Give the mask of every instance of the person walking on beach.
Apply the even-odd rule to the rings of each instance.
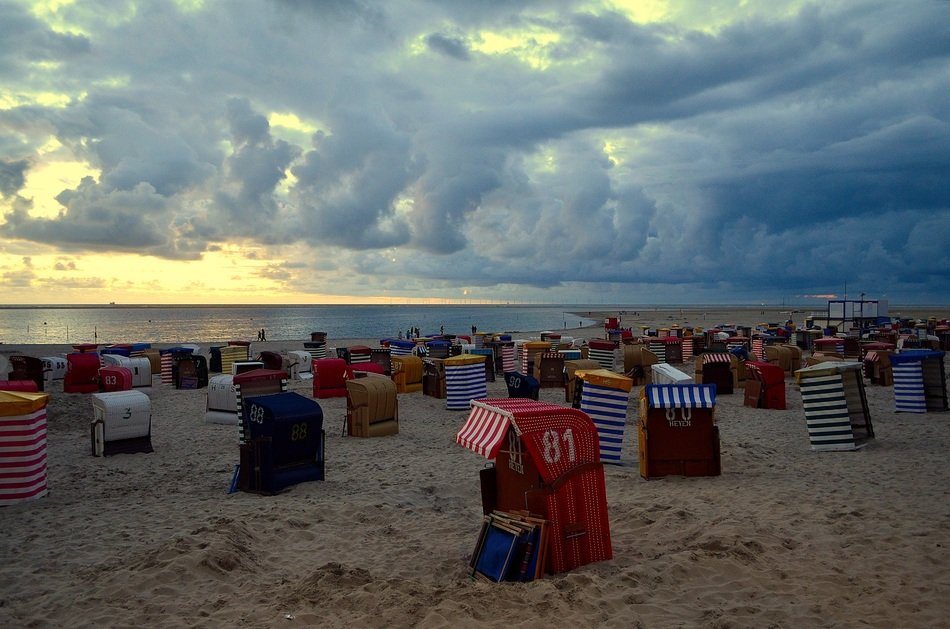
[[[259,335],[261,341],[266,341],[266,333],[264,328],[261,328]]]

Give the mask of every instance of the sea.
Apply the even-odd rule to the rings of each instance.
[[[422,336],[440,334],[470,334],[474,325],[478,331],[509,333],[592,326],[594,320],[570,313],[597,310],[594,306],[562,305],[317,305],[295,306],[44,306],[40,307],[10,306],[0,308],[0,344],[156,343],[207,342],[255,339],[262,328],[268,341],[310,340],[312,332],[325,332],[328,339],[384,339],[405,336],[410,328],[418,328]]]

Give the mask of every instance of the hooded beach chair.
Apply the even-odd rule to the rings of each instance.
[[[526,510],[549,521],[551,528],[546,561],[547,571],[554,573],[564,572],[589,563],[612,559],[612,554],[603,465],[600,461],[597,431],[589,416],[578,410],[526,399],[473,399],[470,414],[456,436],[457,443],[495,462],[494,466],[484,468],[480,473],[483,512]]]
[[[352,367],[343,359],[339,358],[315,359],[312,364],[313,384],[313,397],[320,398],[346,397],[346,381],[353,377]]]
[[[576,359],[572,360],[565,360],[564,365],[564,380],[565,402],[573,403],[575,398],[575,393],[577,388],[576,381],[576,372],[583,370],[592,371],[601,368],[599,362],[591,359]]]
[[[393,373],[391,377],[397,388],[397,393],[410,393],[422,391],[424,374],[423,365],[423,360],[417,356],[411,355],[393,355],[392,360]]]
[[[786,405],[785,373],[780,366],[760,361],[750,361],[746,363],[750,377],[745,383],[745,390],[744,405],[748,407],[784,410]]]
[[[240,446],[240,461],[238,486],[241,490],[254,493],[273,494],[298,483],[325,479],[325,435],[322,410],[317,402],[294,392],[284,392],[244,398],[242,408],[242,423],[248,425],[249,440]]]
[[[509,398],[523,398],[535,400],[539,399],[540,383],[534,378],[518,372],[506,372],[504,376]]]
[[[643,478],[648,479],[670,475],[695,476],[717,476],[721,474],[719,432],[715,422],[716,387],[711,385],[693,384],[654,384],[643,387],[640,394],[638,430],[638,441],[640,473]]]
[[[48,494],[47,404],[50,396],[42,392],[7,391],[0,389],[0,470],[0,507],[39,498]],[[35,386],[34,380],[17,382],[28,382]]]
[[[368,373],[364,376],[346,381],[347,395],[347,402],[345,435],[360,437],[376,437],[398,434],[398,402],[395,383],[389,378],[380,374]]]
[[[564,369],[565,359],[563,355],[557,352],[544,352],[536,356],[534,366],[534,376],[538,381],[541,388],[562,388],[564,385]]]
[[[812,450],[820,451],[825,450],[833,451],[854,450],[863,447],[874,435],[869,409],[864,388],[862,373],[863,363],[839,361],[818,363],[796,371],[795,376],[800,388],[807,429]]]
[[[36,357],[23,355],[11,355],[8,359],[10,364],[11,370],[8,374],[8,380],[31,380],[36,383],[38,391],[44,391],[44,364],[42,359]]]

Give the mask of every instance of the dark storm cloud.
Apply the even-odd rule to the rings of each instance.
[[[23,159],[18,160],[0,159],[0,194],[8,197],[17,193],[23,186],[25,182],[25,178],[24,174],[27,170],[29,166],[27,160]]]
[[[3,229],[8,235],[40,242],[55,242],[67,248],[94,249],[98,245],[117,250],[153,249],[166,243],[167,238],[162,232],[161,226],[155,224],[155,214],[160,215],[166,211],[165,200],[145,183],[131,191],[117,191],[104,196],[92,179],[86,177],[77,189],[62,192],[57,199],[64,205],[70,208],[69,212],[56,219],[29,219],[21,211],[15,211],[7,215]]]
[[[20,79],[30,75],[34,78],[43,77],[42,73],[37,73],[33,65],[44,62],[55,62],[88,53],[90,49],[90,41],[86,36],[55,32],[31,15],[23,5],[8,2],[0,3],[0,77],[7,80]]]
[[[253,111],[247,99],[230,99],[227,104],[227,118],[231,133],[233,150],[225,160],[223,170],[224,180],[215,197],[216,205],[212,214],[227,226],[225,233],[256,236],[265,243],[274,241],[268,228],[278,216],[279,208],[274,196],[275,189],[286,177],[286,170],[300,153],[300,149],[281,140],[274,140],[270,133],[270,125],[264,116]]]
[[[441,53],[460,60],[468,60],[470,56],[468,48],[464,41],[459,38],[447,36],[439,33],[430,34],[425,40],[430,48]]]
[[[950,3],[921,1],[911,8],[886,2],[794,3],[696,4],[697,15],[716,15],[724,26],[704,30],[680,21],[635,24],[625,14],[575,2],[307,2],[217,2],[181,12],[172,4],[147,4],[115,21],[103,20],[101,3],[61,6],[60,17],[80,23],[82,36],[61,34],[18,6],[0,6],[0,76],[11,77],[17,94],[61,85],[74,96],[66,105],[45,107],[36,103],[0,109],[0,193],[11,198],[2,233],[71,249],[130,250],[172,258],[196,257],[236,238],[272,245],[301,243],[333,256],[332,263],[313,254],[314,265],[332,265],[367,292],[404,286],[563,287],[563,299],[624,298],[633,291],[742,300],[835,290],[845,281],[897,293],[882,283],[880,269],[921,295],[943,300],[950,291],[950,279],[932,269],[946,263],[950,149],[950,75]],[[33,217],[28,201],[17,197],[50,136],[102,174],[55,195],[63,210],[57,217]],[[306,131],[269,123],[272,114],[293,113]],[[490,31],[512,37],[506,52],[486,48]],[[273,275],[292,285],[296,271]],[[28,68],[46,62],[49,69],[29,75]]]
[[[409,240],[409,230],[405,220],[396,216],[395,205],[398,197],[417,177],[417,166],[410,151],[410,137],[396,125],[382,108],[370,106],[365,110],[358,100],[354,107],[336,111],[330,121],[333,134],[318,133],[313,139],[314,147],[292,171],[298,182],[293,195],[299,206],[302,220],[308,231],[307,239],[317,243],[331,243],[358,250],[403,245]]]

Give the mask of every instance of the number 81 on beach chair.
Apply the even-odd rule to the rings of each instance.
[[[482,508],[486,515],[494,511],[527,511],[550,522],[551,529],[545,566],[548,572],[559,573],[590,563],[610,559],[612,554],[607,508],[603,465],[600,460],[599,441],[596,428],[588,415],[579,410],[523,398],[499,398],[472,400],[470,414],[457,436],[457,443],[496,462],[493,467],[485,468],[481,473]]]

